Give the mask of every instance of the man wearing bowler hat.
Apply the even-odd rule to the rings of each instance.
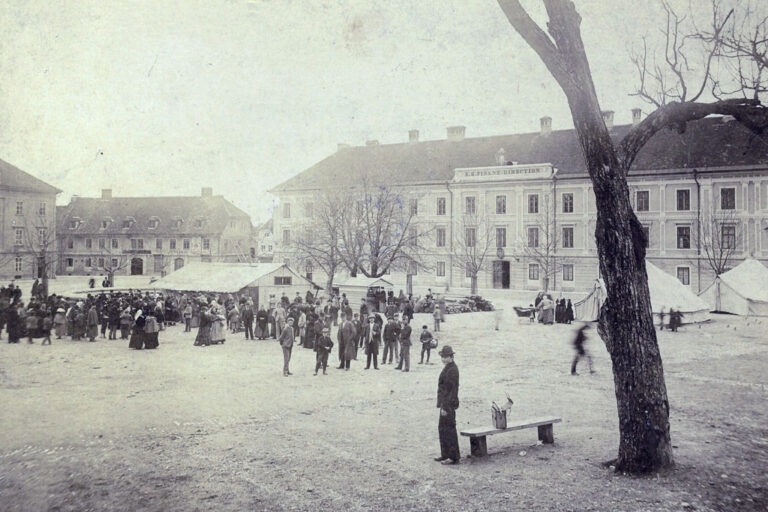
[[[440,410],[438,428],[441,451],[441,456],[434,459],[443,464],[458,464],[460,457],[456,424],[455,412],[459,405],[458,395],[459,383],[459,370],[454,361],[454,353],[450,345],[445,345],[439,352],[444,365],[443,369],[439,377],[437,396],[437,406]]]

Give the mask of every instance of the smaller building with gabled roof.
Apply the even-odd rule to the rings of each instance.
[[[73,197],[69,204],[58,208],[57,231],[61,256],[59,273],[73,275],[106,275],[110,274],[149,275],[164,275],[191,262],[251,262],[252,226],[249,215],[220,195],[213,195],[211,188],[204,187],[200,196],[148,197],[113,197],[111,189],[104,189],[100,198]]]

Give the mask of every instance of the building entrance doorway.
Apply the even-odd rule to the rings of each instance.
[[[177,270],[183,267],[184,265],[184,259],[182,258],[176,258],[174,261],[174,270]]]
[[[501,289],[510,289],[510,262],[506,261],[493,261],[493,287]]]
[[[130,275],[143,275],[143,258],[131,258]]]

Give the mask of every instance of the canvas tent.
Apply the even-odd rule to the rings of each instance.
[[[371,278],[363,276],[352,277],[338,285],[339,294],[345,293],[350,305],[354,309],[356,304],[358,306],[363,298],[368,298],[368,293],[369,289],[387,292],[392,291],[394,285],[389,281],[381,277],[377,278]]]
[[[705,302],[697,296],[686,286],[673,276],[663,271],[646,259],[646,265],[652,310],[654,317],[654,321],[658,323],[661,310],[666,314],[673,308],[683,313],[683,323],[698,323],[710,320],[709,308]],[[597,320],[600,307],[607,296],[602,282],[598,281],[591,292],[583,299],[574,303],[574,315],[577,320],[592,321]]]
[[[727,312],[741,315],[758,316],[768,316],[768,268],[755,259],[749,258],[734,268],[716,277],[713,283],[700,293],[700,297],[707,303],[711,310]]]
[[[298,291],[303,298],[307,290],[314,289],[314,285],[284,264],[274,263],[242,264],[234,263],[190,263],[152,284],[155,289],[189,292],[227,293],[244,295],[252,297],[255,305],[269,307],[270,302],[278,302],[284,292],[291,300]]]

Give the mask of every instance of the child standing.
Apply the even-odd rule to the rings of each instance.
[[[426,364],[429,364],[430,353],[431,349],[431,345],[433,338],[432,333],[428,330],[426,325],[424,325],[420,334],[420,340],[422,345],[421,356],[421,361],[417,364],[424,364],[424,356],[426,352]]]
[[[435,304],[433,315],[434,319],[434,328],[435,332],[439,332],[440,330],[440,326],[442,315],[441,309],[439,305]]]
[[[323,374],[327,375],[326,369],[327,371],[328,356],[334,345],[330,337],[330,327],[323,327],[321,337],[316,341],[314,349],[316,353],[316,365],[314,375],[316,376],[321,366],[323,370]]]
[[[586,323],[577,330],[573,343],[576,353],[571,366],[571,375],[578,375],[576,369],[578,361],[582,358],[586,358],[588,362],[590,373],[594,374],[592,358],[585,348],[586,335],[583,332],[589,328],[589,323]]]

